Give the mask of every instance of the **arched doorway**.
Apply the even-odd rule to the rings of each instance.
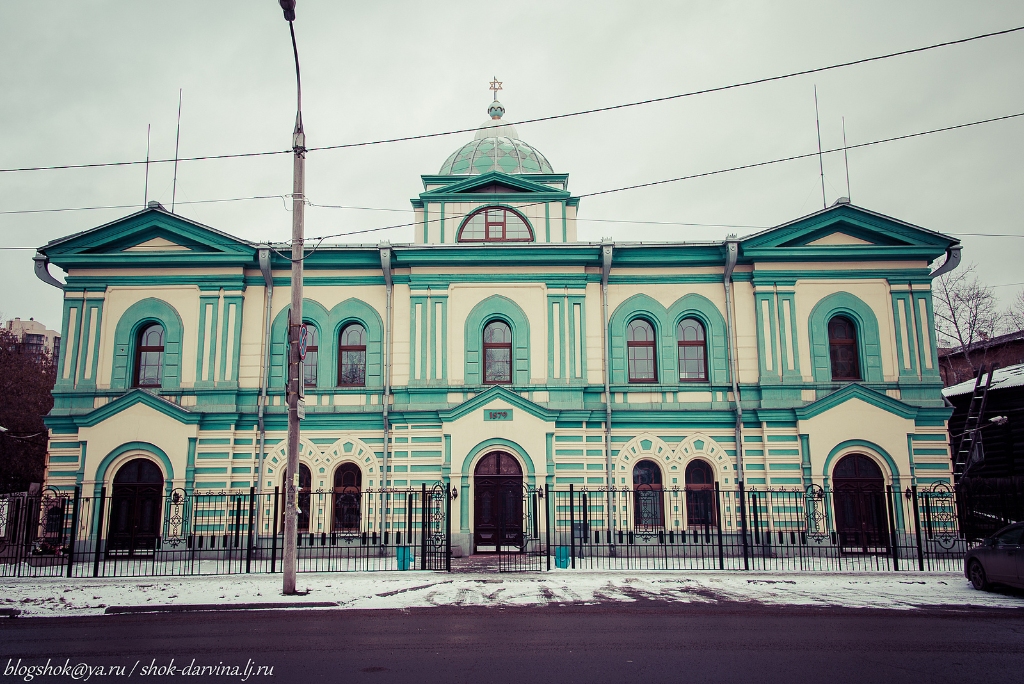
[[[662,475],[661,470],[657,464],[650,460],[645,459],[637,462],[633,469],[634,498],[634,525],[637,530],[643,531],[653,529],[661,529],[664,525],[664,508],[662,498]]]
[[[501,546],[521,546],[523,535],[523,474],[519,462],[506,452],[490,452],[479,461],[474,471],[474,548],[476,552],[498,552]]]
[[[335,470],[334,479],[333,502],[333,517],[332,530],[337,532],[358,533],[360,529],[361,507],[361,471],[355,463],[344,463]]]
[[[839,460],[834,468],[832,478],[837,531],[841,550],[847,552],[876,553],[887,552],[889,548],[889,531],[887,520],[884,477],[880,468],[873,460],[863,454],[850,454]]]
[[[129,461],[119,468],[113,479],[107,549],[107,555],[149,556],[154,554],[160,533],[163,475],[159,467],[153,462],[144,458],[137,458]]]
[[[709,527],[716,525],[716,517],[714,483],[714,474],[711,465],[703,460],[697,459],[690,462],[685,469],[685,483],[687,514],[687,526],[692,527]]]

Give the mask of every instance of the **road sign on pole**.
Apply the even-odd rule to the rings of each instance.
[[[308,328],[304,323],[299,330],[299,351],[300,359],[305,360],[308,344]]]

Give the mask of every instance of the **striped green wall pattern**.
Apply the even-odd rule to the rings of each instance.
[[[80,442],[50,442],[50,449],[80,449]]]
[[[912,434],[911,439],[915,441],[929,441],[948,442],[948,434],[933,434]]]
[[[767,435],[767,442],[794,442],[798,441],[798,435]]]

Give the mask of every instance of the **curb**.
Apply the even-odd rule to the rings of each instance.
[[[129,614],[162,613],[209,612],[240,610],[255,610],[301,608],[331,608],[340,607],[337,602],[269,602],[265,603],[207,604],[158,605],[146,606],[111,606],[104,609],[104,614]]]

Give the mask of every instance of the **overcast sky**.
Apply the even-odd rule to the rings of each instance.
[[[723,2],[532,2],[354,2],[299,0],[295,25],[302,64],[307,145],[319,146],[471,127],[485,121],[492,76],[504,82],[501,98],[512,121],[713,87],[1023,25],[1024,4],[1018,2]],[[294,118],[294,74],[287,25],[275,0],[141,2],[41,1],[0,3],[0,168],[144,159],[147,123],[152,125],[152,157],[173,157],[179,88],[183,89],[180,156],[287,149]],[[733,91],[519,127],[520,137],[544,152],[556,172],[570,173],[570,190],[579,194],[744,164],[816,150],[813,87],[817,85],[823,147],[841,147],[843,115],[849,144],[1024,111],[1023,33]],[[939,232],[1024,234],[1020,204],[1024,179],[1024,122],[1024,118],[849,152],[850,186],[853,203]],[[823,206],[816,158],[582,200],[579,239],[694,240],[740,235],[797,218]],[[399,211],[308,208],[307,236],[405,223],[412,218],[409,201],[422,190],[419,174],[436,173],[447,156],[473,136],[467,134],[309,155],[306,193],[312,202]],[[0,173],[0,211],[143,204],[144,168],[116,168]],[[283,156],[179,164],[178,202],[289,193],[292,160]],[[177,206],[179,214],[249,240],[287,240],[291,218],[280,198]],[[34,278],[30,250],[0,250],[0,314],[60,325],[61,293]],[[0,246],[31,247],[117,219],[135,209],[0,215]],[[1024,238],[963,236],[965,261],[978,262],[989,285],[1020,283]],[[847,193],[842,153],[824,158],[827,203]],[[171,207],[172,167],[151,165],[148,197]],[[354,236],[355,242],[409,242],[411,227]],[[706,227],[620,223],[607,220],[712,224]],[[995,290],[1006,303],[1022,289],[1010,285]]]

